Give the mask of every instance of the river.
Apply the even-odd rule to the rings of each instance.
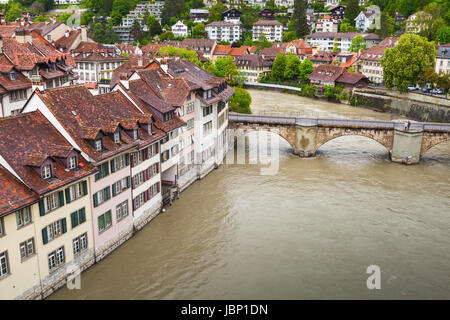
[[[261,175],[260,164],[225,164],[184,191],[179,199],[135,236],[105,259],[81,275],[81,290],[60,289],[49,299],[376,299],[450,299],[450,142],[443,143],[431,149],[418,165],[406,166],[390,162],[385,148],[368,138],[348,136],[332,140],[321,147],[315,158],[301,159],[292,154],[287,142],[276,136],[270,136],[279,142],[279,169],[276,175]],[[314,113],[336,117],[347,115],[377,119],[391,119],[388,114],[275,92],[250,90],[253,99],[252,108],[255,113],[287,111],[302,114]],[[381,271],[381,290],[369,290],[366,285],[367,267],[377,265]]]

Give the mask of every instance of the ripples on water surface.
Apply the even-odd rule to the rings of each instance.
[[[450,142],[443,143],[429,151],[419,165],[407,166],[391,163],[384,148],[375,142],[363,137],[342,137],[329,142],[321,147],[315,159],[300,159],[292,154],[288,144],[280,139],[280,162],[278,175],[262,176],[258,165],[224,165],[182,193],[181,198],[134,237],[100,263],[82,274],[82,290],[70,291],[65,288],[53,295],[51,299],[285,299],[422,298],[450,298],[450,187]],[[366,287],[366,267],[374,264],[380,266],[382,273],[382,289],[369,291]],[[269,108],[274,100],[283,101],[285,94],[252,92],[254,102]],[[347,107],[319,102],[316,110],[327,107],[337,114],[341,111],[347,113]],[[295,105],[307,104],[311,101],[298,97],[294,97],[283,106],[288,109]],[[388,116],[358,109],[361,113],[378,118]]]

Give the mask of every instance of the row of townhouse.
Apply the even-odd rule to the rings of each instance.
[[[73,81],[72,62],[70,54],[60,52],[48,41],[37,32],[23,27],[18,27],[14,29],[14,36],[0,35],[0,117],[3,117],[18,114],[31,94],[36,89],[44,89],[70,85]]]
[[[0,178],[4,187],[0,190],[0,299],[29,299],[44,298],[66,283],[70,277],[99,261],[133,235],[159,213],[165,200],[171,201],[176,190],[180,191],[215,168],[223,159],[227,146],[228,100],[234,92],[227,84],[226,79],[215,77],[187,61],[179,59],[164,59],[150,63],[113,83],[109,93],[93,95],[83,84],[34,92],[19,115],[0,119]]]
[[[372,47],[380,42],[380,38],[377,34],[367,33],[362,34],[351,32],[347,33],[329,32],[318,32],[310,34],[306,37],[306,41],[313,47],[317,47],[319,51],[332,51],[336,43],[340,51],[349,51],[353,38],[357,36],[357,35],[361,35],[365,40],[368,48]]]

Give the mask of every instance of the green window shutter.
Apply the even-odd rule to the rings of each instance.
[[[109,211],[105,213],[105,221],[106,225],[110,225],[111,223],[111,210],[109,210]]]
[[[45,214],[44,200],[42,198],[39,202],[39,208],[40,216],[44,216]]]
[[[109,175],[109,162],[105,162],[102,166],[103,166],[103,177],[105,177]]]
[[[97,207],[98,205],[98,196],[96,192],[93,196],[93,199],[94,207]]]
[[[87,195],[88,191],[87,186],[87,182],[85,179],[82,183],[83,193],[83,195]]]
[[[104,215],[102,215],[98,217],[98,229],[99,231],[104,229],[105,224],[104,221]]]
[[[116,195],[116,190],[115,185],[118,183],[116,183],[112,185],[112,196],[115,197]]]
[[[85,222],[86,220],[85,212],[85,208],[83,206],[83,208],[79,210],[79,218],[80,224]]]
[[[62,221],[62,228],[63,234],[67,232],[67,227],[66,218],[63,218]]]
[[[127,178],[127,188],[130,188],[131,184],[131,178],[129,175]]]
[[[64,206],[64,192],[62,191],[60,191],[58,192],[59,196],[59,201],[60,207]]]
[[[42,234],[43,244],[47,244],[48,242],[47,228],[43,228],[42,230]]]
[[[78,212],[73,212],[71,215],[72,228],[75,228],[78,224],[79,226]]]
[[[101,172],[100,171],[96,173],[95,176],[95,181],[99,180],[100,178],[101,180]]]
[[[70,188],[66,188],[65,191],[66,198],[66,202],[68,205],[71,201],[70,192]]]
[[[115,159],[113,159],[110,161],[111,173],[113,173],[115,172]]]
[[[110,187],[108,185],[108,187],[104,189],[104,197],[105,201],[109,200],[111,197]]]
[[[126,166],[129,166],[130,162],[130,158],[129,154],[126,154],[125,158],[126,162]]]

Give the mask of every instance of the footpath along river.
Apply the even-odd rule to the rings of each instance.
[[[270,139],[279,139],[279,169],[276,175],[260,175],[260,165],[240,164],[225,164],[183,192],[178,200],[134,237],[101,262],[81,275],[81,290],[69,290],[64,287],[49,299],[357,299],[450,299],[450,142],[445,142],[431,149],[418,165],[406,166],[390,162],[386,150],[376,142],[364,137],[348,136],[333,140],[322,146],[314,159],[301,159],[292,154],[287,142],[273,134]],[[286,112],[327,116],[349,116],[389,120],[390,115],[276,92],[249,90],[253,99],[252,112]],[[381,290],[367,290],[367,268],[372,264],[381,268]]]

